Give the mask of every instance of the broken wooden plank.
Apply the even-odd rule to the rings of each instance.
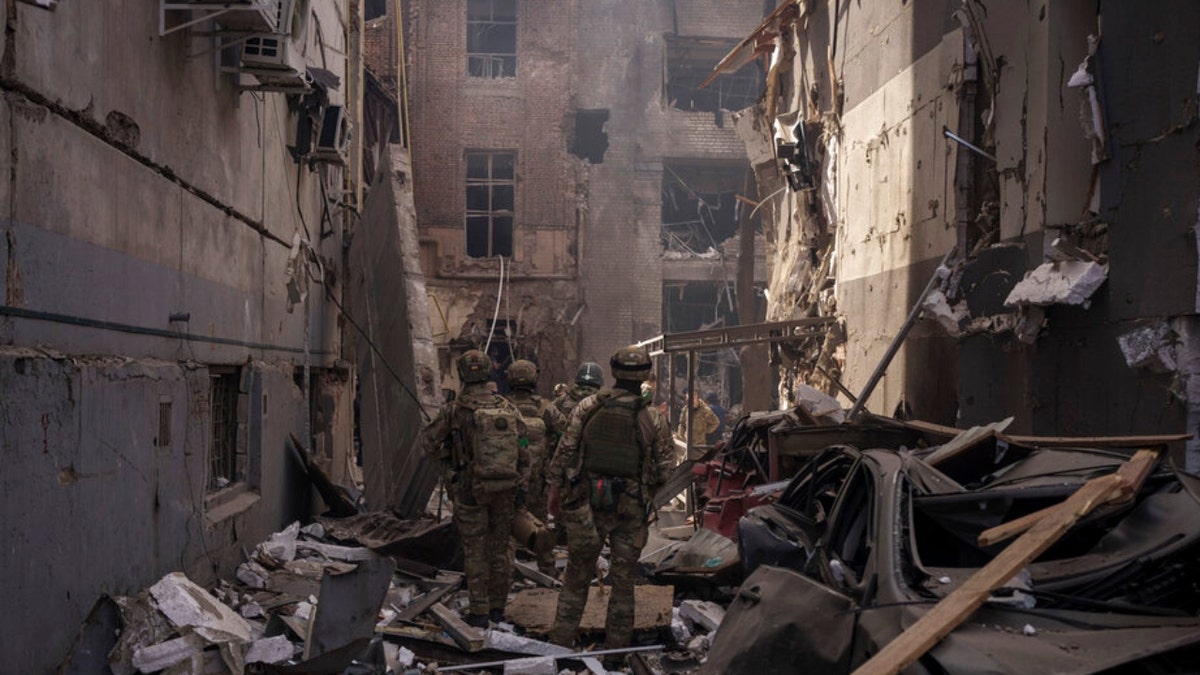
[[[1124,479],[1115,473],[1091,480],[978,571],[855,671],[853,675],[894,675],[915,661],[964,621],[995,591],[1059,540],[1078,520],[1122,490]]]
[[[1014,444],[1042,447],[1129,448],[1160,447],[1169,443],[1182,442],[1192,438],[1191,434],[1138,435],[1122,436],[1040,436],[997,433],[996,438]],[[888,418],[872,417],[877,421],[890,422],[928,435],[952,439],[966,430],[919,420],[911,420],[899,421]]]
[[[446,631],[460,647],[470,652],[480,651],[484,645],[484,638],[481,632],[468,625],[454,612],[440,603],[434,603],[430,608],[431,612]]]
[[[450,583],[440,584],[414,600],[397,616],[397,620],[409,622],[414,620],[444,597],[458,588],[461,582],[457,581]]]
[[[1122,488],[1106,503],[1115,503],[1130,500],[1138,492],[1147,477],[1157,463],[1162,450],[1154,449],[1141,449],[1130,460],[1120,466],[1115,474],[1122,479]],[[1029,529],[1037,522],[1057,509],[1061,505],[1054,505],[1001,524],[984,531],[978,536],[977,541],[980,546],[989,546],[1011,538]]]
[[[514,561],[514,568],[524,577],[537,583],[541,586],[548,588],[557,588],[561,586],[561,581],[549,575],[543,573],[534,566],[521,561]]]

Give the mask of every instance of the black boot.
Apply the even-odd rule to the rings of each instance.
[[[499,608],[493,608],[489,610],[488,620],[494,624],[498,624],[504,621],[505,617],[504,610]]]
[[[488,628],[488,615],[469,613],[464,619],[465,623],[470,626],[475,628],[484,629]]]

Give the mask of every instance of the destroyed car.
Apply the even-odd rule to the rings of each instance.
[[[811,460],[788,484],[776,503],[751,509],[739,524],[739,548],[747,575],[715,637],[705,673],[813,672],[849,673],[878,652],[1012,542],[981,546],[977,540],[982,531],[1060,503],[1091,478],[1111,473],[1130,458],[1127,450],[1020,447],[994,438],[955,460],[926,451],[832,447]],[[1178,472],[1164,460],[1150,472],[1131,499],[1102,507],[1089,514],[910,667],[905,673],[1152,672],[1200,672],[1200,479]]]

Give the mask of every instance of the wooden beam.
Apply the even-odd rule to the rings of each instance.
[[[1001,587],[1062,537],[1081,518],[1122,490],[1124,479],[1116,473],[1092,479],[977,572],[855,671],[853,675],[894,675],[915,661],[964,621],[985,602],[992,592]]]
[[[533,581],[541,586],[548,588],[557,588],[562,586],[561,582],[555,578],[542,572],[531,564],[519,561],[515,561],[514,566],[518,573],[528,579]]]
[[[480,651],[484,645],[484,638],[482,633],[464,622],[456,613],[439,603],[434,603],[430,610],[442,626],[460,647],[469,652]]]
[[[452,582],[444,584],[440,584],[413,601],[397,616],[397,620],[411,622],[447,595],[459,587],[460,582]]]
[[[1109,502],[1116,503],[1132,499],[1140,489],[1146,478],[1156,465],[1162,450],[1158,449],[1141,449],[1129,461],[1121,465],[1115,474],[1122,479],[1122,486],[1120,491],[1112,496]],[[1054,505],[1029,514],[986,530],[978,536],[977,543],[981,546],[989,546],[1011,538],[1029,529],[1038,521],[1054,512],[1062,505]]]

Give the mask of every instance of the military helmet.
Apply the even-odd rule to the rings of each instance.
[[[648,352],[642,347],[631,345],[617,350],[610,359],[610,368],[615,379],[622,380],[644,380],[651,368],[651,362]]]
[[[575,378],[575,383],[579,385],[586,386],[600,387],[603,386],[603,376],[601,366],[593,362],[585,362],[580,365]]]
[[[458,360],[457,366],[459,377],[462,383],[478,383],[488,381],[490,374],[491,362],[488,356],[478,349],[472,349],[464,353]]]
[[[508,384],[512,387],[532,387],[536,386],[538,375],[538,370],[535,364],[527,360],[521,359],[513,362],[507,369],[507,376]]]

